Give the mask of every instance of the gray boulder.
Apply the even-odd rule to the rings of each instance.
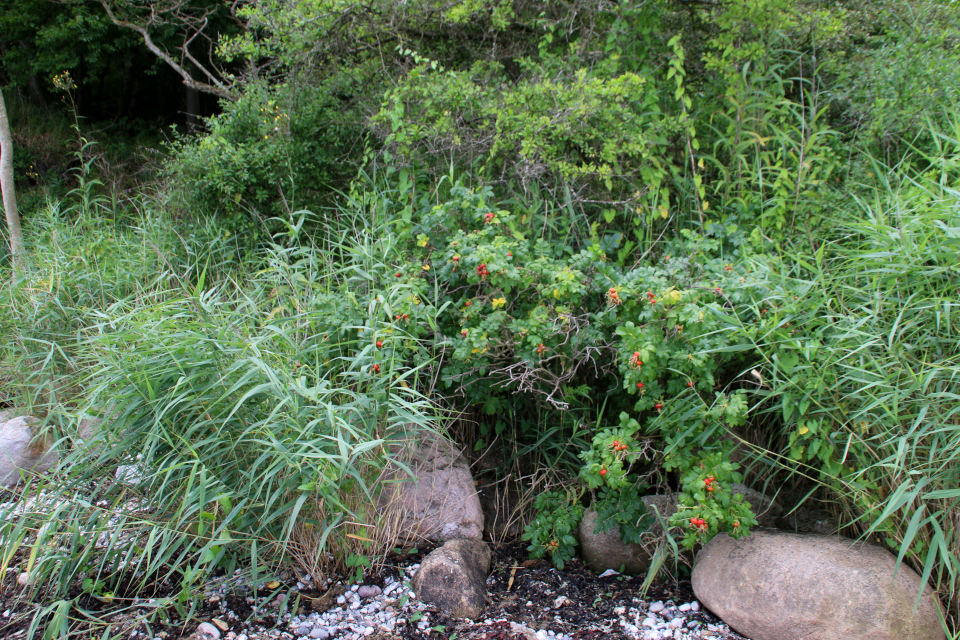
[[[460,450],[450,441],[441,435],[423,430],[409,431],[391,445],[394,463],[388,466],[381,479],[382,489],[378,498],[381,509],[393,512],[397,537],[407,540],[425,539],[434,541],[457,539],[481,539],[484,526],[484,517],[470,468]],[[410,470],[412,477],[405,471],[404,466]]]
[[[43,438],[37,438],[31,425],[37,421],[29,417],[16,417],[0,424],[0,484],[6,487],[12,487],[20,482],[21,472],[34,473],[43,473],[56,465],[60,458],[56,450],[51,448],[50,442]]]
[[[902,564],[898,567],[895,556],[882,547],[833,536],[790,533],[772,530],[758,530],[737,541],[725,534],[718,535],[699,552],[692,577],[693,588],[697,599],[739,633],[754,640],[942,640],[945,635],[939,619],[939,603],[935,594],[914,571]],[[914,607],[922,588],[919,607]]]
[[[491,554],[489,548],[482,540],[470,539],[449,540],[425,557],[410,583],[420,601],[436,606],[451,616],[475,619],[480,616],[486,601],[486,577],[490,570]]]
[[[601,533],[596,532],[597,513],[589,508],[585,513],[579,527],[579,534],[581,549],[581,556],[586,566],[593,571],[600,572],[610,569],[636,575],[645,572],[650,564],[655,547],[635,544],[626,544],[620,539],[619,527],[615,525],[608,531]]]

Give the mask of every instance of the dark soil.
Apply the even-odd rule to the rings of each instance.
[[[613,640],[625,638],[617,624],[616,608],[637,606],[641,601],[671,600],[678,604],[694,600],[689,580],[655,582],[644,598],[640,590],[644,578],[618,575],[601,579],[575,559],[560,572],[543,560],[529,560],[524,544],[491,545],[494,555],[486,609],[480,623],[454,619],[434,611],[430,617],[431,627],[439,631],[421,631],[413,625],[398,628],[395,634],[376,633],[370,638],[416,640],[454,637],[463,640],[525,640],[522,634],[511,632],[513,622],[534,630],[547,627],[578,640],[601,638]],[[190,618],[160,618],[148,599],[176,596],[176,585],[159,577],[151,583],[150,593],[133,594],[127,584],[119,585],[111,599],[84,593],[78,580],[70,592],[73,603],[66,624],[73,638],[100,638],[110,624],[110,637],[190,638],[199,623],[216,619],[226,622],[231,632],[247,634],[248,638],[293,638],[281,616],[292,611],[303,613],[330,608],[343,589],[295,591],[295,579],[255,598],[246,589],[228,590],[221,596],[210,596],[199,601]],[[33,591],[17,586],[17,573],[8,571],[0,593],[0,639],[42,637],[51,621],[41,623],[31,632],[29,626],[42,605],[51,605],[41,584]],[[363,583],[382,586],[387,577],[401,579],[403,567],[418,563],[431,548],[424,548],[388,557],[384,566],[367,574]],[[704,622],[717,622],[708,613],[702,613]],[[16,567],[22,560],[15,556],[9,564]],[[287,598],[280,606],[276,604],[278,595]],[[213,582],[222,582],[227,576],[214,576]],[[560,596],[567,598],[556,607]]]

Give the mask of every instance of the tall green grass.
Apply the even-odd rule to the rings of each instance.
[[[31,229],[35,250],[24,278],[9,289],[4,311],[4,376],[16,385],[7,401],[45,417],[66,457],[56,481],[36,480],[23,491],[21,517],[0,523],[4,559],[30,573],[37,587],[34,624],[60,636],[78,624],[71,588],[80,580],[93,595],[120,599],[174,590],[175,596],[161,598],[151,621],[175,614],[185,620],[194,610],[198,590],[210,573],[243,568],[257,578],[283,562],[297,563],[320,583],[351,566],[362,566],[393,542],[392,512],[378,504],[376,488],[387,463],[390,437],[411,425],[434,429],[439,413],[421,392],[420,369],[432,360],[410,329],[433,321],[436,308],[425,300],[408,322],[397,322],[395,308],[409,303],[410,291],[393,277],[398,256],[387,235],[360,227],[339,230],[322,250],[300,235],[302,212],[286,234],[262,253],[259,269],[235,270],[230,241],[209,225],[187,236],[162,217],[144,219],[142,225],[110,229],[89,214],[71,226],[52,217]],[[93,415],[103,420],[93,438],[80,442],[79,418]]]
[[[799,242],[779,256],[758,256],[749,263],[751,303],[730,316],[731,326],[756,359],[747,359],[743,377],[755,388],[752,424],[765,435],[768,461],[820,483],[822,495],[835,506],[843,532],[881,540],[939,590],[954,629],[960,616],[960,542],[955,531],[960,520],[960,285],[960,154],[960,143],[953,137],[941,134],[942,154],[913,157],[913,165],[885,168],[877,163],[878,183],[849,200],[852,211],[838,211],[831,237],[812,245]]]

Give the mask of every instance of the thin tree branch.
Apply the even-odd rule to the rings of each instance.
[[[225,85],[216,79],[216,76],[203,66],[198,64],[190,54],[184,50],[185,56],[198,67],[207,77],[211,79],[212,83],[201,82],[194,79],[188,71],[174,60],[171,56],[154,43],[148,31],[145,27],[117,18],[114,14],[106,0],[99,0],[111,21],[117,26],[135,31],[140,34],[149,50],[164,61],[167,65],[182,77],[184,85],[195,90],[214,95],[227,100],[234,101],[238,97]]]

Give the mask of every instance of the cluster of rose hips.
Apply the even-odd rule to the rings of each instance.
[[[380,368],[379,364],[373,364],[372,367],[372,369],[374,373],[378,373],[380,372]]]
[[[712,492],[716,489],[713,485],[714,481],[715,483],[715,478],[712,476],[705,478],[705,484],[708,492]]]
[[[690,520],[691,526],[699,529],[704,532],[708,527],[708,526],[705,520],[701,518],[691,518]]]
[[[656,303],[656,299],[652,291],[648,291],[647,298],[648,296],[648,300],[651,305],[655,305]]]
[[[640,358],[640,352],[634,352],[630,359],[630,363],[635,366],[640,367],[644,364],[643,363]]]
[[[618,440],[615,440],[612,445],[613,451],[626,451],[628,448],[626,444],[622,443]]]
[[[489,274],[487,267],[485,263],[481,263],[476,270],[477,273],[480,277],[485,279]]]
[[[616,288],[612,287],[607,291],[607,298],[610,304],[616,305],[620,305],[623,301],[620,297]]]
[[[409,314],[396,314],[395,319],[396,321],[405,320],[409,318]]]
[[[536,348],[536,352],[538,355],[542,355],[547,349],[544,344],[540,343]]]
[[[496,215],[492,212],[489,212],[484,215],[485,223],[489,223],[493,221]]]

